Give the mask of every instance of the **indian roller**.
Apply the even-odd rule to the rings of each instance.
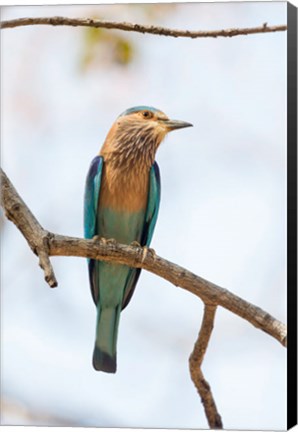
[[[107,239],[113,239],[120,243],[130,244],[136,241],[138,245],[149,247],[158,215],[160,197],[160,177],[158,165],[155,161],[155,154],[160,144],[168,132],[193,125],[187,122],[169,119],[162,111],[155,108],[146,106],[139,106],[128,109],[120,115],[112,126],[98,155],[91,162],[86,181],[84,201],[84,228],[85,238],[89,239],[98,236]],[[96,370],[112,373],[116,373],[116,347],[120,313],[128,304],[134,292],[141,270],[124,265],[89,259],[88,264],[90,286],[93,300],[97,308],[96,340],[93,355],[93,365]]]

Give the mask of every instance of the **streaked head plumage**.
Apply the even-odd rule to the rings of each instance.
[[[138,106],[130,108],[124,111],[118,118],[118,124],[122,122],[126,124],[125,122],[134,123],[136,127],[142,128],[151,125],[151,127],[157,127],[160,121],[169,120],[167,116],[160,110],[156,108],[149,106]]]
[[[125,160],[128,163],[139,161],[148,165],[152,165],[155,155],[157,149],[167,133],[176,129],[192,126],[191,124],[183,121],[173,120],[169,119],[165,113],[158,109],[150,106],[141,105],[127,109],[117,118],[109,133],[102,149],[101,154],[106,158],[112,159],[121,163]]]
[[[164,135],[170,131],[181,128],[192,126],[190,123],[178,120],[170,120],[166,114],[160,110],[156,108],[149,106],[138,106],[130,108],[126,110],[118,117],[117,122],[119,125],[121,122],[126,123],[127,120],[131,123],[135,123],[141,127],[149,124],[157,128],[158,134],[162,131],[164,132]]]

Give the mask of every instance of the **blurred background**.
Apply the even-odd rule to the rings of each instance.
[[[118,31],[65,27],[32,26],[1,31],[1,150],[2,166],[24,200],[43,226],[52,232],[73,236],[83,236],[82,219],[84,184],[90,161],[98,152],[112,123],[127,108],[142,104],[155,106],[171,117],[191,122],[195,127],[170,134],[156,155],[161,170],[162,190],[161,206],[152,245],[158,254],[229,290],[264,309],[281,321],[286,320],[285,232],[286,182],[286,32],[214,39],[178,39]],[[34,256],[20,232],[1,214],[2,261],[1,288],[1,425],[20,425],[173,428],[208,428],[201,403],[189,375],[188,360],[200,327],[203,307],[198,298],[158,277],[143,271],[131,303],[121,316],[118,346],[118,370],[115,376],[94,371],[91,362],[95,332],[96,312],[89,289],[86,259],[57,257],[51,259],[60,285],[55,289],[49,288]],[[210,385],[226,429],[286,429],[286,351],[277,341],[221,307],[217,313],[214,331],[203,365],[203,371]],[[1,8],[1,19],[40,16],[88,17],[193,30],[210,30],[286,23],[286,2],[231,3],[8,7]]]

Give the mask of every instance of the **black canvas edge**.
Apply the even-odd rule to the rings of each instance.
[[[288,334],[287,377],[287,429],[294,427],[297,423],[297,8],[288,2],[287,5],[287,23],[288,27],[287,34],[287,285],[288,289],[287,304],[288,328]]]

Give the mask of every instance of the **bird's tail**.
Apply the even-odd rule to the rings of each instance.
[[[121,307],[120,305],[116,307],[106,308],[101,309],[98,305],[98,311],[96,335],[96,340],[93,355],[93,366],[96,370],[111,373],[116,373],[116,348],[118,329]]]

